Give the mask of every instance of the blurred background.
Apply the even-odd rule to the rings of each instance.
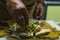
[[[49,20],[53,20],[57,22],[59,22],[60,20],[60,0],[45,0],[44,3],[44,7],[45,13],[43,19]]]

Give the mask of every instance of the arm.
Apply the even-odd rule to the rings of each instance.
[[[41,10],[40,11],[39,17],[38,15],[36,18],[40,18],[39,19],[43,16],[44,12],[44,9],[42,4],[40,2],[37,6],[37,9]]]
[[[40,17],[42,17],[44,13],[44,10],[43,5],[40,4],[41,14],[40,12]]]

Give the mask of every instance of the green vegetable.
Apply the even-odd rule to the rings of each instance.
[[[29,28],[32,30],[35,30],[37,26],[37,25],[33,23],[31,24],[30,24],[26,27]]]

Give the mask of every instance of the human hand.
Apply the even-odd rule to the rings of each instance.
[[[44,16],[43,15],[42,13],[40,16],[37,16],[34,18],[39,19]]]

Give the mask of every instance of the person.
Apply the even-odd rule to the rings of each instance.
[[[8,10],[10,15],[17,23],[18,24],[22,26],[25,26],[29,24],[29,20],[28,13],[24,4],[22,1],[23,0],[8,0],[7,2]]]
[[[17,24],[21,26],[25,26],[29,24],[29,21],[28,18],[29,20],[28,16],[28,12],[26,11],[26,7],[25,6],[21,0],[2,0],[4,1],[0,0],[0,9],[1,7],[0,12],[1,15],[0,16],[0,21],[10,21],[8,20],[16,22]]]
[[[23,0],[24,3],[28,11],[30,16],[29,17],[33,19],[36,19],[40,20],[40,19],[43,15],[44,14],[44,10],[43,6],[44,4],[44,0],[35,0],[31,1],[33,0],[30,0],[26,1],[28,0]]]
[[[13,21],[16,21],[18,25],[18,24],[22,26],[25,26],[29,24],[29,18],[32,18],[33,17],[34,19],[40,19],[40,17],[42,17],[43,16],[43,6],[42,6],[42,3],[41,3],[42,1],[39,1],[39,3],[35,0],[32,1],[32,0],[5,0],[5,2],[6,4],[5,5],[6,7],[4,7],[4,2],[3,1],[1,1],[3,3],[2,5],[3,5],[1,8],[4,7],[4,9],[0,9],[1,11],[4,10],[4,13],[3,12],[1,14],[4,15],[4,17],[7,16],[7,18],[3,18],[3,17],[0,18],[0,20],[2,19],[4,21],[3,19],[7,19],[7,20],[13,20]],[[41,10],[38,13],[33,13],[36,12],[37,9]],[[34,14],[39,14],[38,16],[35,16],[35,18],[34,18],[34,16],[33,16]],[[4,9],[7,9],[7,11],[5,10]],[[3,14],[2,14],[3,13]],[[1,16],[1,15],[0,16]],[[30,16],[29,15],[30,15]],[[31,16],[32,15],[32,16]]]

